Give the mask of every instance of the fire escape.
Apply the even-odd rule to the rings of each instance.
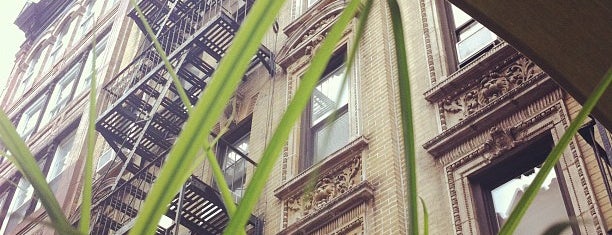
[[[110,191],[95,202],[93,216],[95,223],[91,234],[123,234],[129,231],[138,212],[168,153],[188,116],[185,107],[178,97],[177,88],[173,84],[163,63],[148,38],[140,50],[140,54],[116,76],[113,82],[103,88],[106,96],[116,101],[97,119],[96,128],[114,150],[121,166],[112,174],[117,176]],[[242,21],[249,10],[254,0],[143,0],[138,3],[174,67],[191,102],[195,103],[211,78],[219,61],[223,57]],[[229,218],[218,191],[193,175],[183,187],[182,193],[178,194],[169,206],[165,216],[175,222],[170,226],[158,225],[157,234],[173,234],[173,228],[179,225],[190,230],[191,234],[220,234],[228,223]],[[273,74],[272,55],[269,50],[262,46],[251,62],[250,69],[261,65]],[[259,219],[252,216],[247,227],[249,234],[261,234],[261,224]],[[146,35],[145,27],[134,9],[128,14]]]

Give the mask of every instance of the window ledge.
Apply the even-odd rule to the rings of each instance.
[[[290,234],[299,234],[304,231],[311,231],[341,215],[345,212],[373,198],[374,198],[374,190],[372,185],[367,180],[354,187],[349,191],[328,202],[326,205],[318,209],[320,211],[325,211],[325,213],[310,213],[292,224],[278,233],[279,235]]]
[[[368,140],[363,136],[359,136],[351,141],[349,144],[333,153],[322,161],[310,167],[282,185],[274,191],[276,197],[280,199],[285,199],[291,196],[299,193],[312,181],[318,181],[336,172],[341,168],[345,166],[347,162],[349,162],[351,158],[360,154],[368,145]]]
[[[501,43],[495,46],[490,50],[464,67],[456,71],[445,78],[440,79],[440,82],[435,85],[424,93],[425,99],[431,102],[437,102],[444,98],[449,94],[461,92],[467,86],[464,84],[474,83],[475,77],[481,77],[493,68],[494,71],[501,64],[500,61],[504,61],[517,52],[510,45],[503,41]]]

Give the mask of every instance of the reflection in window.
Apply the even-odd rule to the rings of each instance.
[[[83,72],[82,72],[79,84],[75,94],[79,94],[85,90],[90,87],[93,71],[92,67],[94,62],[94,52],[95,54],[95,73],[97,77],[100,73],[105,64],[106,54],[106,48],[108,36],[107,38],[106,36],[96,42],[95,48],[88,53],[87,60],[83,68]],[[101,79],[98,76],[98,81]]]
[[[22,139],[27,140],[35,131],[38,127],[39,120],[43,111],[45,101],[46,97],[43,97],[37,101],[31,106],[22,114],[21,118],[17,127],[17,131],[22,138]]]
[[[521,222],[516,230],[516,234],[542,234],[549,227],[554,224],[561,222],[570,221],[565,208],[559,205],[564,205],[564,203],[560,187],[555,171],[554,170],[549,173],[532,204],[525,214]],[[501,227],[506,221],[514,208],[539,171],[538,167],[533,169],[510,180],[491,190],[491,194],[495,211],[498,226]],[[571,230],[567,230],[565,234],[571,234]]]
[[[305,115],[308,121],[307,128],[305,131],[305,158],[303,162],[303,168],[308,167],[324,159],[331,154],[347,144],[349,137],[349,117],[348,113],[349,99],[349,87],[348,82],[343,81],[346,74],[346,67],[344,63],[344,51],[331,60],[326,71],[313,92],[310,103]],[[347,75],[347,81],[350,79]]]
[[[70,155],[73,145],[75,137],[73,133],[60,142],[56,150],[46,177],[47,181],[50,185],[53,191],[53,192],[57,192],[58,187],[58,183],[54,180],[66,169],[68,161],[68,156]]]
[[[514,208],[536,176],[540,169],[541,165],[552,149],[553,141],[551,136],[547,135],[536,140],[518,152],[502,158],[502,160],[470,176],[473,184],[474,196],[476,204],[478,223],[482,234],[496,234],[506,221]],[[548,175],[534,200],[518,226],[515,234],[541,234],[551,226],[559,222],[568,221],[572,215],[571,202],[564,197],[566,190],[563,184],[562,175],[557,174],[562,170],[553,169]],[[566,230],[564,234],[571,234],[573,228]]]
[[[223,160],[223,172],[227,183],[229,187],[233,194],[235,202],[238,202],[242,197],[244,193],[245,188],[246,176],[246,161],[241,155],[248,156],[249,144],[249,134],[251,133],[246,133],[241,137],[230,145],[226,146],[225,153]]]
[[[456,54],[457,56],[457,60],[460,66],[465,64],[472,60],[479,54],[488,48],[497,40],[497,36],[481,24],[477,22],[463,11],[451,4],[451,17],[452,28],[454,32]]]
[[[13,197],[7,216],[8,219],[6,223],[3,228],[5,232],[9,233],[24,219],[29,208],[31,204],[29,203],[32,198],[34,190],[30,183],[23,177],[18,181],[18,186]]]
[[[39,63],[41,55],[42,49],[40,49],[34,53],[31,58],[28,64],[28,67],[25,73],[21,77],[20,81],[17,85],[15,97],[16,96],[18,97],[25,93],[33,84],[35,79],[35,77],[40,69],[42,63]]]
[[[51,58],[50,63],[47,63],[47,67],[53,66],[56,63],[61,59],[68,45],[70,38],[71,40],[71,35],[69,34],[72,28],[72,21],[63,25],[57,36],[57,40],[53,46],[51,52],[50,58]]]
[[[72,97],[72,92],[75,86],[77,77],[80,70],[80,63],[71,68],[55,86],[48,105],[45,118],[41,124],[42,127],[44,125],[54,117],[58,115],[63,108],[68,104]]]

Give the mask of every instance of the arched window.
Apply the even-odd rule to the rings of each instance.
[[[47,67],[52,66],[58,62],[62,57],[65,51],[69,44],[72,34],[71,35],[72,29],[72,18],[70,21],[64,24],[58,32],[57,35],[57,39],[55,43],[52,48],[50,56],[50,62]]]
[[[40,48],[33,53],[28,62],[28,66],[25,72],[21,77],[16,87],[15,97],[19,97],[23,94],[33,85],[35,78],[40,71],[41,65],[42,65],[41,56],[43,50],[44,49]]]

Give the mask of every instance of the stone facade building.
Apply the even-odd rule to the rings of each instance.
[[[71,222],[78,222],[87,112],[87,93],[94,51],[99,82],[96,156],[92,234],[122,234],[127,232],[188,115],[176,91],[129,1],[42,0],[27,4],[16,22],[27,34],[1,105],[34,153]],[[544,71],[497,36],[444,0],[401,1],[409,60],[417,152],[418,193],[428,206],[431,234],[495,234],[553,147],[581,106],[554,83]],[[383,1],[375,1],[362,40],[355,39],[356,18],[347,29],[312,96],[311,101],[291,133],[247,227],[248,234],[404,234],[408,233],[406,171],[404,161],[396,68],[389,14]],[[214,148],[235,200],[239,202],[262,154],[296,90],[313,54],[347,3],[341,0],[290,0],[284,6],[273,28],[265,37],[245,77],[210,137],[222,136]],[[520,234],[538,234],[552,224],[572,218],[579,220],[566,234],[605,234],[612,231],[612,183],[610,133],[593,119],[574,137],[519,228]],[[173,64],[192,103],[197,101],[254,1],[228,0],[206,1],[184,0],[171,1],[137,0]],[[208,163],[198,165],[157,226],[159,234],[219,234],[228,221]],[[11,164],[5,161],[0,164],[0,231],[9,234],[54,234],[39,223],[48,219],[28,184]],[[345,62],[348,50],[359,46],[354,66],[349,71]]]

